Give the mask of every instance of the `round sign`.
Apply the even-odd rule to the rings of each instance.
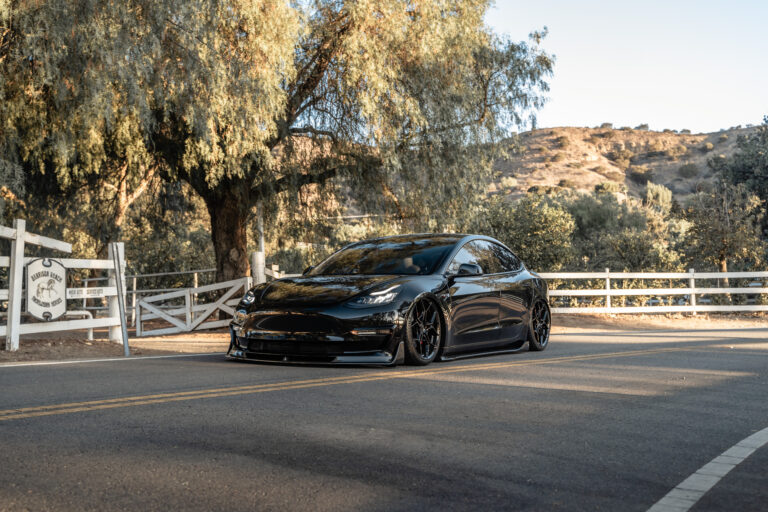
[[[49,321],[61,317],[66,311],[66,270],[60,261],[44,258],[29,261],[27,268],[27,311],[37,319]]]

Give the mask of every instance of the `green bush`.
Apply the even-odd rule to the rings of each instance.
[[[528,195],[513,204],[498,200],[489,202],[475,217],[470,227],[473,231],[486,233],[506,243],[530,268],[541,271],[555,271],[563,267],[571,257],[573,232],[575,227],[573,218],[564,208],[555,201],[539,195]]]
[[[634,129],[639,130],[648,131],[649,129],[649,125],[644,123],[639,125]]]
[[[712,151],[714,148],[714,144],[710,142],[707,142],[703,144],[701,148],[701,151],[705,153]]]
[[[613,128],[613,124],[609,122],[604,122],[606,123],[602,123],[600,126],[601,129],[611,129]]]
[[[729,138],[727,134],[721,134],[718,138],[718,142],[721,143],[722,143],[726,142]]]
[[[579,186],[575,181],[568,179],[562,179],[558,182],[558,186],[564,188],[578,188]]]
[[[684,134],[691,134],[691,130],[689,129],[683,129],[679,131],[681,132],[679,133]]]
[[[678,173],[681,177],[686,178],[691,178],[697,176],[699,173],[699,169],[697,165],[693,163],[687,163],[679,167]]]
[[[643,203],[646,207],[654,208],[658,211],[665,213],[670,211],[672,203],[672,191],[662,185],[655,184],[649,181],[646,188],[646,196]]]

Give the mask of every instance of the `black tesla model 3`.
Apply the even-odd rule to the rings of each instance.
[[[420,365],[472,355],[520,350],[527,341],[530,350],[544,350],[551,330],[547,287],[543,279],[530,270],[503,244],[487,236],[448,234],[412,234],[373,239],[348,245],[299,277],[285,278],[258,285],[247,292],[238,306],[231,327],[229,357],[242,360],[319,363],[393,365],[403,362]]]

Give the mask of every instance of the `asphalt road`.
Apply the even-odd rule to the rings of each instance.
[[[701,467],[750,435],[768,427],[768,328],[731,331],[597,331],[554,335],[548,350],[433,364],[426,368],[401,367],[393,369],[303,367],[230,362],[218,355],[35,366],[0,366],[0,510],[572,510],[645,511]],[[768,511],[768,444],[736,466],[694,505],[691,510]]]

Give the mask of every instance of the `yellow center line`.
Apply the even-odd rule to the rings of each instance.
[[[670,352],[694,351],[701,347],[683,347],[679,348],[664,348],[596,354],[556,357],[544,359],[478,364],[466,364],[453,367],[412,370],[385,371],[352,376],[344,376],[221,388],[146,395],[89,401],[0,410],[0,421],[29,418],[126,407],[175,402],[208,398],[221,397],[328,386],[340,384],[349,384],[463,372],[483,371],[523,366],[553,364],[567,362],[638,356]]]

